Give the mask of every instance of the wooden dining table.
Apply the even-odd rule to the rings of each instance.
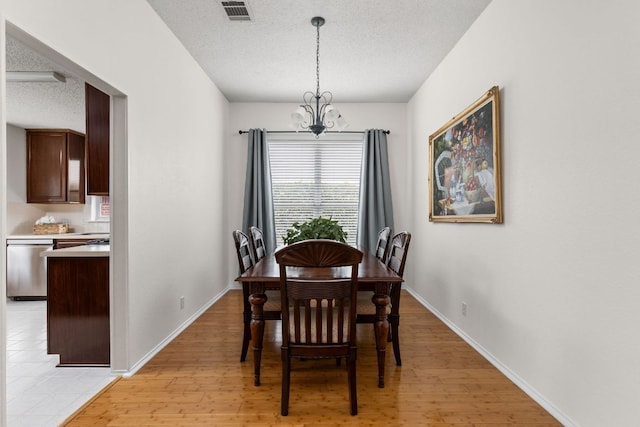
[[[372,303],[376,308],[374,328],[375,332],[378,370],[378,384],[379,388],[384,388],[384,371],[386,356],[387,337],[389,332],[388,311],[388,306],[390,302],[390,289],[393,284],[401,283],[403,279],[372,254],[365,250],[362,261],[359,265],[358,276],[358,286],[360,291],[373,291]],[[244,286],[250,286],[251,320],[251,331],[254,360],[254,386],[260,386],[260,367],[263,343],[262,342],[265,324],[264,313],[264,305],[268,299],[264,290],[280,290],[279,266],[273,253],[266,256],[235,279]],[[344,268],[332,268],[333,277],[349,277],[349,270]]]

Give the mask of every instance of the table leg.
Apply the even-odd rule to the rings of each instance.
[[[242,284],[243,304],[243,341],[240,359],[241,363],[245,361],[251,339],[251,321],[252,315],[251,304],[249,303],[249,299],[250,293],[249,284],[245,282]]]
[[[267,301],[267,297],[262,289],[262,292],[252,293],[249,298],[252,308],[251,330],[254,360],[254,386],[260,386],[260,370],[261,356],[263,344],[263,339],[265,323],[264,318],[264,305]]]
[[[388,284],[383,283],[375,285],[375,292],[372,300],[376,307],[376,311],[374,327],[376,342],[378,369],[378,388],[384,388],[384,373],[386,354],[387,339],[389,332],[389,326],[387,310],[390,301]]]
[[[394,354],[397,366],[402,366],[399,345],[399,308],[401,287],[401,283],[397,283],[392,285],[390,293],[391,299],[391,310],[389,317],[391,332],[389,337],[392,342]]]

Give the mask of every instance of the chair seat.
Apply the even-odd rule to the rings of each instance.
[[[374,292],[372,291],[358,291],[357,308],[356,312],[357,312],[358,317],[365,316],[374,316],[376,313],[376,306],[373,304],[372,299]],[[390,314],[390,310],[391,304],[387,308],[387,314]]]
[[[280,318],[281,306],[281,296],[279,290],[266,290],[265,293],[267,297],[267,301],[264,305],[264,312],[273,312],[271,311],[277,312],[278,318]]]

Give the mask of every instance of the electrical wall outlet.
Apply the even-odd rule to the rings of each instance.
[[[462,302],[462,304],[461,311],[463,316],[466,316],[467,314],[467,309],[468,307],[466,302]]]
[[[185,298],[186,297],[182,296],[180,298],[180,308],[181,310],[184,309],[185,303]]]

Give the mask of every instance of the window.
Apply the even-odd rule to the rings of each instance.
[[[328,134],[316,139],[311,135],[270,134],[268,138],[274,205],[276,245],[283,244],[282,237],[295,221],[302,222],[318,216],[329,217],[339,222],[347,233],[347,240],[351,245],[356,243],[362,148],[362,134]]]
[[[110,198],[102,196],[87,196],[90,206],[90,217],[89,222],[110,222]]]

